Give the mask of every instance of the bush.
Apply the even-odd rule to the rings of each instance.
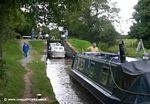
[[[54,29],[50,31],[50,35],[55,37],[56,39],[60,39],[61,37],[60,33],[58,29]]]
[[[117,45],[113,46],[115,47],[112,46],[108,48],[108,52],[114,53],[118,53],[119,51],[119,46]]]
[[[143,55],[143,51],[139,52],[136,52],[136,48],[131,48],[127,47],[129,48],[126,47],[125,52],[126,52],[126,56],[133,57],[142,57]]]
[[[99,41],[98,46],[99,48],[104,51],[107,51],[108,47],[109,48],[108,44],[100,42]]]
[[[137,40],[135,39],[127,39],[129,40],[124,40],[125,46],[125,52],[126,56],[135,57],[142,57],[143,55],[143,51],[139,52],[136,52],[137,42]],[[119,44],[117,43],[116,45],[112,46],[109,45],[105,43],[100,42],[98,45],[99,48],[103,51],[113,53],[118,53],[119,49]]]
[[[43,29],[43,30],[45,34],[49,34],[50,32],[49,28],[44,26]]]
[[[7,78],[6,69],[5,62],[2,60],[0,60],[0,87],[1,85],[0,89],[1,87],[0,92],[1,90],[2,89],[6,86],[7,82]]]
[[[126,39],[122,40],[124,41],[126,47],[130,47],[135,48],[137,47],[138,43],[137,39]]]

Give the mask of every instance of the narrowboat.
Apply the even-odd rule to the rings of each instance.
[[[65,50],[64,46],[62,46],[61,42],[57,40],[49,40],[51,41],[47,41],[47,57],[50,58],[64,58],[65,56]]]
[[[95,52],[86,52],[78,54],[74,56],[70,72],[69,73],[71,77],[72,78],[76,80],[84,87],[93,95],[103,104],[150,104],[150,60],[148,59],[138,59],[127,57],[125,56],[124,51],[120,45],[120,53],[118,54],[111,53]]]

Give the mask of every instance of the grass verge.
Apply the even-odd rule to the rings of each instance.
[[[23,79],[25,72],[25,71],[20,62],[20,61],[22,58],[22,54],[20,49],[20,45],[18,41],[16,40],[10,40],[4,44],[4,57],[6,64],[6,71],[7,83],[5,88],[1,89],[0,93],[1,92],[3,93],[5,98],[21,98],[23,94],[24,90],[24,83]],[[7,102],[9,101],[5,102],[5,104],[19,104],[19,102]]]
[[[137,44],[138,46],[138,41],[135,39],[124,39],[125,47],[126,55],[130,57],[142,57],[144,52],[143,51],[139,52],[136,52]],[[68,40],[71,45],[79,52],[83,52],[86,51],[86,50],[91,44],[89,41],[76,39],[77,38],[73,38]],[[105,43],[99,43],[98,46],[101,50],[105,52],[118,53],[119,49],[119,45],[117,44],[113,46],[109,46]],[[146,52],[150,52],[150,49],[146,49],[145,48]]]
[[[44,49],[44,45],[43,41],[30,41],[30,45],[32,46],[31,52],[32,60],[33,58],[32,62],[29,63],[30,70],[31,68],[33,72],[31,79],[32,83],[32,92],[33,96],[36,96],[36,94],[40,93],[43,95],[41,96],[47,97],[51,98],[50,99],[51,104],[57,104],[57,102],[55,98],[51,84],[50,85],[49,80],[47,76],[46,75],[46,67],[44,63],[44,62],[41,61],[41,54]]]
[[[42,40],[38,40],[40,41],[30,41],[30,43],[35,51],[36,51],[40,54],[43,53],[44,45]]]
[[[71,45],[79,52],[81,52],[86,51],[86,50],[91,44],[89,41],[77,39],[75,38],[70,39],[68,40]]]

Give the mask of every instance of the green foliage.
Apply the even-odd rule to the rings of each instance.
[[[1,67],[0,72],[0,80],[4,80],[6,75],[6,67],[4,63],[5,62],[0,62],[0,69]]]
[[[141,51],[142,52],[136,52],[136,48],[134,47],[126,47],[125,52],[126,50],[126,55],[132,57],[134,57],[138,58],[136,57],[140,58],[138,57],[142,58],[144,54],[143,53],[145,52]]]
[[[29,17],[26,16],[26,18],[24,22],[25,23],[23,23],[19,25],[20,27],[21,28],[17,28],[15,29],[17,33],[21,34],[22,35],[31,35],[31,31],[35,26],[35,21],[34,21]]]
[[[68,40],[70,44],[74,47],[75,47],[75,49],[79,52],[83,52],[87,50],[87,49],[91,44],[91,43],[85,40],[75,39],[77,38],[73,38]]]
[[[49,28],[45,26],[43,27],[42,28],[45,34],[49,34],[50,32]]]
[[[24,35],[26,35],[30,33],[32,27],[35,26],[35,18],[34,20],[30,14],[29,16],[29,13],[22,12],[20,8],[25,4],[28,3],[28,0],[23,0],[25,1],[19,0],[9,0],[6,2],[2,2],[0,6],[0,25],[1,23],[0,28],[0,41],[4,41],[4,43],[7,39],[12,38],[19,34]]]
[[[138,44],[138,40],[136,39],[123,39],[124,43],[126,47],[131,47],[136,48]]]
[[[97,46],[98,46],[101,51],[109,52],[113,52],[114,53],[116,51],[110,50],[108,49],[111,48],[108,44],[101,42],[99,42]],[[114,49],[116,49],[115,47]]]
[[[143,51],[139,52],[136,52],[136,49],[138,44],[137,39],[125,39],[123,40],[125,44],[125,52],[127,56],[134,57],[142,57],[144,52]],[[102,51],[114,53],[118,53],[119,49],[119,42],[118,42],[113,46],[109,45],[105,43],[99,43],[98,46]]]
[[[124,40],[126,50],[126,54],[127,56],[136,57],[143,57],[144,53],[143,51],[137,52],[136,49],[138,45],[138,40],[136,39],[124,39],[123,42]]]
[[[129,39],[131,37],[128,35],[119,35],[119,39]]]
[[[98,45],[99,49],[105,52],[117,53],[118,51],[118,46],[116,45],[112,46],[107,44],[108,43],[99,42]]]
[[[102,41],[100,42],[107,43],[109,45],[113,45],[111,46],[115,45],[116,41],[118,37],[119,33],[116,32],[116,31],[110,22],[105,22],[102,26],[102,31],[97,38],[97,41]]]
[[[136,24],[135,22],[131,28],[130,27],[131,31],[129,33],[130,36],[134,38],[140,39],[144,39],[143,40],[145,47],[150,48],[150,43],[149,45],[150,41],[150,1],[148,0],[139,0],[137,5],[135,7],[136,12],[133,14],[134,20],[135,18]]]
[[[94,41],[98,42],[97,43],[101,41],[101,42],[105,42],[110,45],[116,44],[115,43],[118,36],[118,34],[115,29],[111,23],[108,19],[105,18],[107,17],[102,17],[98,18],[96,15],[92,16],[91,13],[91,12],[90,8],[87,8],[85,9],[80,12],[75,12],[70,14],[69,18],[66,18],[68,22],[68,26],[67,27],[70,33],[69,35],[75,37],[82,39],[85,39],[92,42]],[[109,40],[111,39],[112,41]]]
[[[58,29],[52,29],[50,32],[50,36],[54,36],[56,39],[60,39],[61,37],[61,35]]]
[[[29,42],[31,45],[33,49],[34,50],[38,51],[38,53],[42,54],[44,49],[44,45],[42,40],[38,40],[40,41],[29,41]]]
[[[7,82],[5,88],[1,89],[2,87],[0,88],[0,92],[4,94],[4,97],[9,98],[18,98],[22,97],[22,96],[24,89],[24,85],[23,78],[25,71],[21,64],[20,64],[19,60],[23,59],[22,58],[22,54],[20,50],[20,43],[19,45],[18,41],[14,40],[9,40],[4,46],[5,53],[5,57],[4,57],[6,64],[5,62],[7,69],[5,69],[6,71],[7,76],[4,78],[7,78]],[[11,102],[6,102],[4,103],[8,104]],[[16,101],[15,104],[18,104]]]
[[[1,88],[0,86],[0,91],[1,93],[2,89],[4,89],[7,84],[7,76],[6,72],[7,68],[6,67],[6,62],[5,64],[4,60],[0,60],[0,84]]]
[[[143,55],[143,51],[139,52],[136,52],[137,42],[137,40],[135,39],[126,39],[124,40],[125,46],[125,51],[127,56],[134,57],[142,57]],[[87,47],[88,47],[92,44],[90,42],[83,40],[73,39],[69,39],[69,41],[74,48],[75,46],[75,50],[76,49],[80,52],[86,51]],[[101,49],[103,52],[118,53],[119,49],[119,45],[118,41],[114,46],[109,45],[105,43],[99,42],[98,46],[100,50]]]
[[[91,41],[98,41],[104,36],[100,36],[106,34],[108,37],[108,34],[112,36],[113,38],[116,33],[116,32],[111,23],[110,21],[109,24],[108,28],[107,30],[107,26],[105,26],[112,17],[116,17],[116,15],[113,15],[118,12],[118,9],[113,6],[112,7],[109,5],[109,1],[105,0],[60,0],[35,0],[28,0],[20,1],[22,0],[17,1],[13,1],[9,0],[8,2],[4,2],[3,6],[7,12],[2,12],[4,13],[6,17],[10,18],[11,19],[6,19],[8,24],[12,24],[10,26],[12,31],[14,31],[23,35],[26,35],[30,33],[31,29],[35,24],[37,22],[43,23],[43,22],[47,25],[51,22],[55,23],[59,26],[63,26],[67,27],[70,33],[75,36],[79,37],[83,39],[87,39]],[[26,8],[26,9],[25,13],[20,11],[20,7],[22,7]],[[102,39],[107,41],[105,42],[109,42],[107,38]],[[106,31],[111,30],[112,32],[111,34]],[[55,30],[54,34],[58,37],[57,33]],[[2,17],[0,20],[4,19],[6,18]],[[106,24],[102,22],[103,21],[107,22]],[[101,18],[97,16],[102,15]],[[96,13],[93,12],[96,11]],[[98,10],[100,9],[101,11]],[[109,15],[112,14],[111,16]],[[101,31],[104,30],[103,32]],[[107,43],[110,44],[112,43]]]

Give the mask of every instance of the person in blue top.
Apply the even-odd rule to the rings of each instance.
[[[23,48],[24,56],[27,57],[28,56],[29,46],[28,44],[24,42]]]

